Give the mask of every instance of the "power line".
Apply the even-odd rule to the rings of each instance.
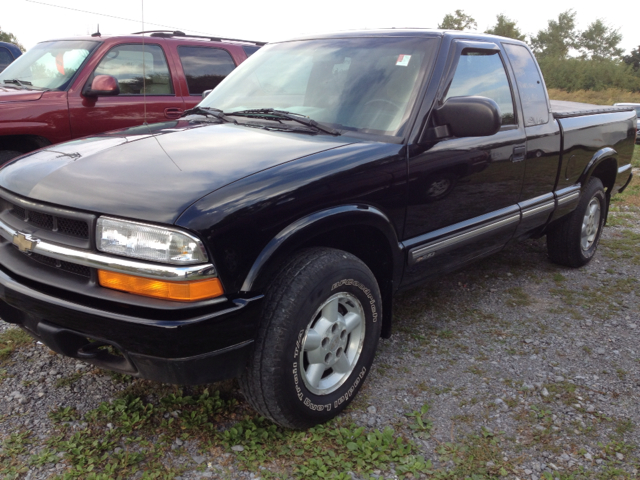
[[[39,4],[56,8],[59,8],[68,10],[111,18],[121,20],[133,22],[140,24],[140,20],[133,19],[122,17],[106,14],[84,10],[75,8],[58,5],[51,4],[35,0],[25,0],[26,2]],[[151,25],[168,28],[174,30],[182,30],[182,28],[148,22],[146,22],[147,25]],[[195,33],[199,33],[211,36],[213,35],[211,33],[192,30],[189,30]]]

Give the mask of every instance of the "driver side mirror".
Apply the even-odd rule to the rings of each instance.
[[[480,96],[451,97],[439,108],[434,111],[434,117],[437,127],[425,129],[420,139],[419,144],[437,141],[450,136],[461,137],[490,136],[498,132],[501,128],[502,120],[499,107],[495,101],[489,98]]]
[[[86,86],[82,93],[83,95],[88,97],[109,96],[120,95],[120,90],[118,82],[116,78],[110,75],[96,75],[92,81],[90,86]]]

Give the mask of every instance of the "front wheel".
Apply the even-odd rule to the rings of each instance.
[[[595,177],[590,179],[583,192],[577,207],[572,213],[568,215],[551,228],[547,235],[547,247],[550,259],[556,263],[572,267],[579,267],[588,263],[594,257],[604,226],[607,209],[607,200],[601,180]]]
[[[260,328],[252,357],[241,379],[242,390],[246,398],[260,414],[287,428],[306,428],[329,420],[339,414],[352,400],[361,387],[370,369],[380,335],[382,318],[380,292],[374,276],[365,264],[356,257],[344,251],[325,248],[316,248],[300,252],[280,271],[267,293]]]

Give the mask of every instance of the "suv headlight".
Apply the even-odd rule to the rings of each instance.
[[[97,221],[96,241],[98,250],[107,253],[161,263],[177,265],[187,265],[208,262],[208,257],[201,241],[188,233],[167,227],[162,227],[106,217],[100,217]]]

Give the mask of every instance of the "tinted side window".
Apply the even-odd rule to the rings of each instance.
[[[484,96],[492,99],[499,105],[503,125],[516,124],[511,88],[501,58],[497,52],[480,53],[476,52],[463,52],[459,59],[457,67],[451,84],[448,89],[445,100],[452,97],[467,96]]]
[[[260,49],[260,47],[256,46],[244,46],[242,47],[247,57],[248,57]]]
[[[543,83],[534,60],[530,53],[523,45],[503,44],[515,74],[523,110],[525,126],[531,126],[548,123],[549,118],[548,105]]]
[[[136,95],[145,93],[149,95],[166,95],[173,94],[173,88],[167,63],[164,53],[161,47],[157,45],[146,45],[137,44],[133,45],[120,45],[112,48],[103,58],[93,74],[98,75],[106,74],[114,76],[118,81],[120,88],[121,95]]]
[[[13,57],[9,51],[9,50],[3,47],[0,47],[0,71],[4,70],[13,60]]]
[[[206,90],[214,89],[235,67],[235,63],[230,55],[226,50],[214,48],[198,47],[188,47],[182,46],[177,48],[186,78],[190,95],[200,95]]]

